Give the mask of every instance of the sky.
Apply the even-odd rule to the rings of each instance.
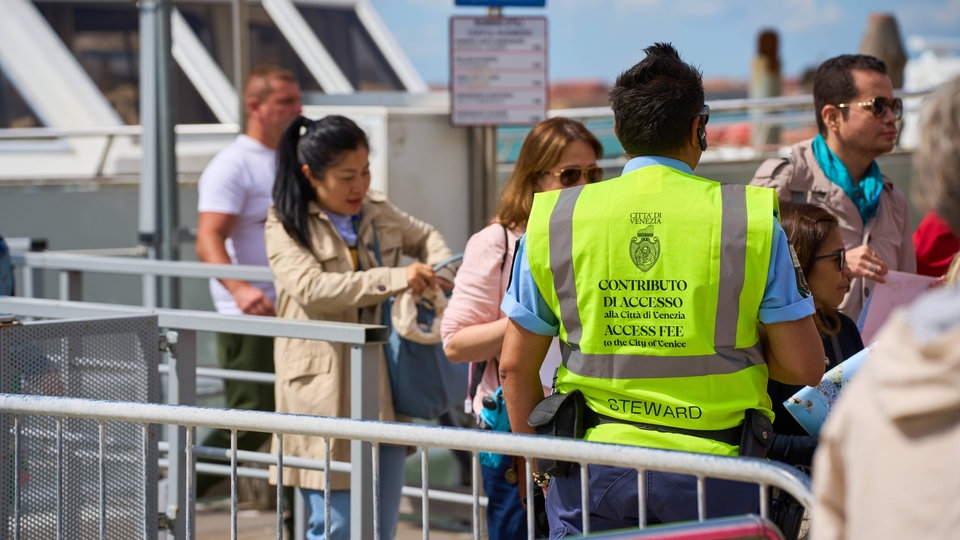
[[[657,41],[672,42],[685,60],[700,68],[704,77],[748,80],[760,30],[777,30],[783,77],[796,77],[831,56],[858,51],[870,12],[887,12],[895,15],[907,55],[914,54],[908,43],[913,36],[948,38],[960,43],[960,0],[546,0],[546,8],[503,8],[504,16],[546,16],[548,32],[548,77],[551,82],[575,80],[600,80],[608,83],[643,57],[642,49]],[[487,7],[456,7],[454,0],[369,0],[427,84],[445,85],[449,78],[449,20],[451,16],[486,16]]]

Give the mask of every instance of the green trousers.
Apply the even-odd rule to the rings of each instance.
[[[272,337],[222,333],[217,335],[217,355],[218,365],[225,369],[274,373]],[[246,410],[275,411],[274,385],[245,381],[224,380],[225,408]],[[237,450],[257,451],[270,436],[269,433],[250,431],[237,431]],[[225,448],[230,448],[230,430],[214,430],[207,435],[200,445]],[[209,475],[197,475],[197,493],[198,497],[223,478]]]

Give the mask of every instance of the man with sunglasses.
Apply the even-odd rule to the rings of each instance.
[[[750,184],[775,188],[782,200],[813,203],[825,208],[837,217],[847,250],[846,256],[851,272],[851,287],[840,309],[853,320],[858,320],[876,282],[884,282],[888,271],[916,272],[916,259],[912,238],[912,227],[907,199],[881,172],[876,158],[894,149],[897,138],[897,123],[903,112],[903,102],[895,96],[885,63],[877,58],[865,55],[841,55],[824,61],[815,74],[813,91],[819,134],[813,139],[792,145],[790,157],[766,160],[758,169]]]
[[[725,186],[692,173],[707,145],[705,126],[709,120],[700,71],[682,60],[672,45],[659,43],[645,49],[646,57],[619,76],[610,93],[617,137],[631,158],[618,179],[536,194],[527,227],[516,251],[512,281],[500,306],[509,318],[498,365],[510,422],[516,432],[534,433],[528,421],[589,441],[733,456],[762,456],[770,438],[771,403],[765,388],[769,377],[791,384],[817,384],[823,372],[823,349],[813,319],[813,300],[799,291],[787,241],[776,215],[776,194],[770,189],[736,185]],[[547,487],[546,505],[551,538],[584,532],[584,515],[594,531],[638,526],[639,499],[636,469],[590,465],[590,508],[581,508],[579,465],[552,469],[541,459],[534,467],[534,481]],[[646,471],[646,525],[697,519],[697,480],[693,476]],[[710,479],[706,480],[706,514],[711,518],[759,511],[757,485]],[[544,399],[538,371],[553,337],[559,335],[563,360],[554,378],[554,394]],[[580,405],[580,422],[568,422],[547,412],[558,401]],[[759,322],[766,326],[766,357],[760,343]]]

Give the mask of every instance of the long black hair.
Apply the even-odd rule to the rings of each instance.
[[[305,248],[309,246],[307,223],[309,201],[317,201],[317,192],[302,171],[302,165],[307,164],[315,178],[322,179],[329,168],[338,165],[347,153],[363,147],[369,151],[369,143],[365,132],[353,121],[343,116],[331,115],[312,121],[302,116],[295,119],[282,135],[277,152],[277,173],[273,190],[273,200],[278,217],[286,232]]]

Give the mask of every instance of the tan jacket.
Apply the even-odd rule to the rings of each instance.
[[[913,230],[908,202],[903,193],[884,177],[877,214],[870,221],[865,228],[856,206],[841,188],[827,179],[815,159],[810,139],[793,145],[791,157],[787,159],[777,158],[764,161],[749,184],[777,189],[780,200],[795,202],[807,202],[818,205],[828,210],[838,218],[842,238],[847,249],[866,244],[882,258],[890,270],[916,273],[916,258],[912,238]],[[850,290],[839,308],[856,322],[876,282],[859,277],[851,277]]]
[[[905,310],[896,311],[878,335],[879,343],[845,389],[823,428],[814,460],[813,492],[815,499],[810,530],[814,540],[863,539],[955,539],[960,531],[960,470],[956,464],[960,445],[960,289],[953,287],[929,292]]]
[[[348,248],[327,217],[316,204],[310,204],[308,227],[311,246],[306,249],[288,235],[271,206],[265,227],[267,253],[277,292],[277,316],[295,320],[316,320],[355,323],[380,324],[381,304],[389,297],[407,288],[406,270],[401,260],[404,255],[433,265],[451,256],[442,235],[431,226],[397,209],[379,192],[370,191],[361,208],[358,230],[358,260],[363,271],[356,271]],[[348,344],[278,337],[275,341],[276,405],[278,412],[337,417],[350,417],[350,353]],[[284,455],[324,459],[323,439],[288,434],[284,439]],[[284,468],[284,484],[316,489],[324,489],[324,472]],[[380,359],[380,420],[395,421],[386,363]],[[349,440],[333,440],[331,458],[335,461],[349,461]],[[335,474],[331,479],[331,489],[349,489],[349,475]],[[373,253],[374,237],[379,243],[382,265],[378,264]]]

